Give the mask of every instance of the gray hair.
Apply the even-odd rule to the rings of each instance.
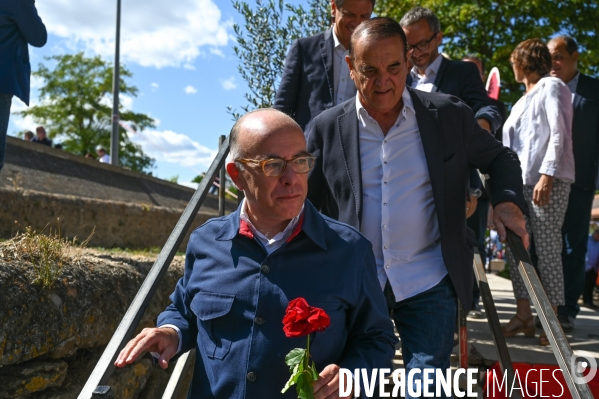
[[[436,33],[441,31],[440,21],[434,13],[430,9],[422,7],[415,7],[410,10],[404,15],[400,21],[400,25],[403,27],[409,26],[415,23],[424,18],[425,18],[432,32]]]

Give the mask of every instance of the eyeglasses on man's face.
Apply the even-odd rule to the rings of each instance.
[[[311,155],[301,155],[288,160],[280,158],[269,158],[261,160],[238,158],[234,160],[243,164],[256,165],[260,167],[264,175],[274,177],[281,176],[285,171],[288,163],[290,164],[295,173],[300,174],[308,173],[314,167],[315,157]]]
[[[430,46],[430,42],[434,39],[439,32],[435,32],[431,38],[427,40],[421,42],[415,45],[407,45],[407,52],[411,52],[415,49],[417,49],[420,51],[424,51],[428,50]]]

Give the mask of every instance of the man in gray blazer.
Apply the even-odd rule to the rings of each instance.
[[[335,21],[333,27],[323,32],[313,36],[296,40],[291,47],[286,58],[283,76],[277,92],[273,108],[280,110],[289,115],[304,129],[309,122],[321,112],[354,96],[356,91],[355,85],[350,78],[345,58],[348,52],[350,37],[355,28],[363,21],[370,18],[376,0],[331,0],[331,10]]]
[[[309,152],[317,158],[308,180],[308,199],[323,213],[360,230],[373,244],[380,287],[384,292],[402,342],[402,351],[407,373],[412,369],[445,369],[449,367],[456,316],[457,296],[468,309],[472,301],[473,251],[466,241],[466,198],[470,165],[491,175],[495,225],[503,239],[507,226],[528,243],[523,214],[526,207],[523,197],[520,165],[517,156],[477,124],[471,109],[455,97],[437,93],[426,93],[406,87],[407,63],[405,34],[397,22],[388,18],[374,18],[363,23],[352,33],[348,63],[358,92],[357,96],[322,113],[311,122],[307,132]]]
[[[599,80],[580,73],[576,67],[579,55],[577,43],[569,36],[557,36],[548,43],[553,61],[551,75],[559,78],[567,84],[573,94],[572,98],[574,110],[572,133],[573,147],[575,162],[575,181],[571,186],[567,210],[562,229],[563,243],[562,259],[564,272],[565,306],[558,306],[558,318],[564,331],[571,331],[574,326],[574,321],[580,309],[577,302],[583,290],[585,275],[585,261],[592,205],[595,193],[599,159]]]

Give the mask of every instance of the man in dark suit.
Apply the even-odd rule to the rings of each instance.
[[[0,171],[4,163],[6,144],[6,137],[11,104],[13,95],[19,97],[24,103],[29,104],[30,69],[28,50],[28,43],[37,47],[41,47],[46,43],[47,37],[46,29],[36,10],[33,0],[1,0],[0,5]]]
[[[429,92],[439,92],[456,96],[466,103],[473,111],[480,125],[490,132],[495,132],[501,124],[501,117],[499,111],[491,101],[488,96],[475,65],[461,61],[448,60],[439,53],[438,47],[441,43],[443,36],[438,18],[431,10],[421,7],[415,7],[406,13],[402,18],[400,23],[406,34],[408,45],[408,55],[413,66],[407,77],[407,82],[410,87]]]
[[[361,22],[370,18],[376,0],[331,0],[331,9],[335,22],[332,28],[313,36],[296,40],[292,45],[286,58],[283,76],[277,92],[273,108],[280,110],[289,115],[304,129],[309,122],[321,112],[354,96],[356,91],[355,85],[349,76],[349,71],[345,60],[348,50],[351,33]]]
[[[358,92],[356,97],[320,114],[311,123],[308,132],[308,151],[317,158],[308,180],[308,199],[325,214],[358,228],[373,244],[380,286],[384,291],[402,342],[402,352],[406,369],[448,368],[453,344],[457,296],[467,308],[472,302],[472,249],[466,242],[465,210],[470,166],[490,175],[493,182],[494,221],[500,235],[504,238],[506,225],[528,242],[522,210],[526,208],[522,193],[521,171],[516,154],[504,147],[476,123],[471,109],[457,98],[437,93],[426,93],[406,87],[407,63],[405,34],[397,22],[388,18],[375,18],[362,23],[352,34],[348,64]]]
[[[585,275],[585,261],[592,205],[595,192],[595,182],[597,177],[599,157],[599,80],[580,73],[576,67],[579,55],[576,42],[571,37],[559,36],[548,42],[553,61],[551,75],[559,78],[567,84],[573,94],[574,119],[573,117],[572,135],[575,164],[575,181],[571,186],[566,214],[562,229],[563,243],[562,259],[564,272],[565,306],[558,306],[558,317],[563,329],[567,332],[573,329],[575,319],[580,309],[577,302],[583,290]]]

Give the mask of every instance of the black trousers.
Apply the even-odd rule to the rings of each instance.
[[[598,274],[596,271],[590,270],[585,273],[585,279],[583,293],[583,302],[589,304],[593,304],[593,291],[596,285]]]
[[[585,262],[592,206],[595,192],[594,190],[585,190],[572,184],[569,196],[569,200],[562,230],[563,246],[562,257],[564,277],[565,299],[565,306],[558,306],[558,313],[562,314],[575,318],[580,310],[578,300],[582,294],[585,281]]]

